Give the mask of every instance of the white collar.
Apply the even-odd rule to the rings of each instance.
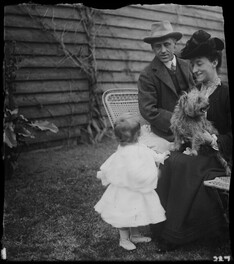
[[[214,81],[215,82],[208,81],[210,82],[205,83],[207,84],[202,83],[201,90],[201,91],[205,93],[205,96],[209,97],[216,89],[220,84],[221,86],[221,80],[218,76]]]
[[[164,64],[167,68],[171,69],[171,64],[173,63],[175,67],[176,65],[176,56],[174,55],[172,60],[165,63]]]

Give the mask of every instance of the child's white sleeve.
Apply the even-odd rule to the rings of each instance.
[[[110,185],[110,178],[112,165],[111,165],[116,154],[114,152],[101,166],[98,172],[97,173],[97,178],[101,180],[102,181],[102,185],[107,186],[109,183]]]
[[[170,154],[170,151],[166,151],[163,153],[159,153],[153,152],[155,153],[154,155],[155,163],[156,161],[159,165],[159,163],[164,164],[164,160],[168,158]]]

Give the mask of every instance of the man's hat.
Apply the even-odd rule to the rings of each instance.
[[[224,46],[224,44],[222,40],[216,37],[212,38],[210,34],[203,30],[197,30],[186,43],[186,45],[181,51],[181,58],[186,59],[191,59],[196,57],[209,55],[210,53],[211,52],[215,50],[219,51],[223,50]]]
[[[151,36],[146,37],[142,40],[145,42],[150,44],[157,40],[159,40],[167,38],[175,38],[177,41],[182,38],[182,33],[178,32],[174,32],[172,27],[169,21],[159,21],[161,22],[156,22],[152,24],[151,29]]]

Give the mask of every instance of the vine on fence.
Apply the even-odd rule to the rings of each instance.
[[[49,26],[48,24],[43,21],[44,16],[40,14],[37,10],[37,5],[32,5],[24,4],[20,6],[25,13],[26,13],[32,18],[34,22],[38,23],[43,31],[51,35],[58,45],[59,44],[63,52],[65,57],[64,59],[70,59],[78,69],[82,70],[85,74],[87,78],[89,85],[89,105],[88,122],[87,127],[83,127],[82,129],[88,136],[90,142],[95,143],[100,142],[107,131],[107,125],[105,117],[102,114],[100,105],[101,103],[97,91],[97,80],[98,70],[96,58],[96,35],[98,30],[95,21],[96,17],[100,15],[100,11],[80,4],[74,4],[72,5],[79,15],[81,19],[80,21],[82,24],[84,31],[86,35],[88,48],[88,55],[82,54],[82,50],[77,53],[72,52],[67,46],[64,41],[65,28],[62,35],[60,37],[56,32],[56,25],[54,22],[54,14],[52,18],[52,23],[54,27]]]
[[[92,9],[93,8],[77,5],[79,6],[74,6],[79,13],[81,17],[81,21],[86,34],[88,46],[88,71],[87,75],[89,82],[89,110],[90,108],[89,117],[89,122],[87,127],[87,131],[89,135],[91,142],[95,143],[101,140],[107,129],[107,125],[105,119],[102,115],[100,107],[100,104],[97,92],[97,77],[98,71],[96,57],[96,33],[97,31],[95,21],[95,16],[100,15],[100,11]]]

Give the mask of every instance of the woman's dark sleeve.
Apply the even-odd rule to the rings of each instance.
[[[217,138],[218,138],[217,141],[220,151],[222,152],[224,156],[227,160],[231,160],[232,156],[232,147],[233,141],[232,128],[231,109],[230,102],[229,91],[227,87],[225,87],[226,89],[222,91],[227,91],[223,94],[224,96],[225,104],[227,116],[227,124],[226,133],[220,133]]]

